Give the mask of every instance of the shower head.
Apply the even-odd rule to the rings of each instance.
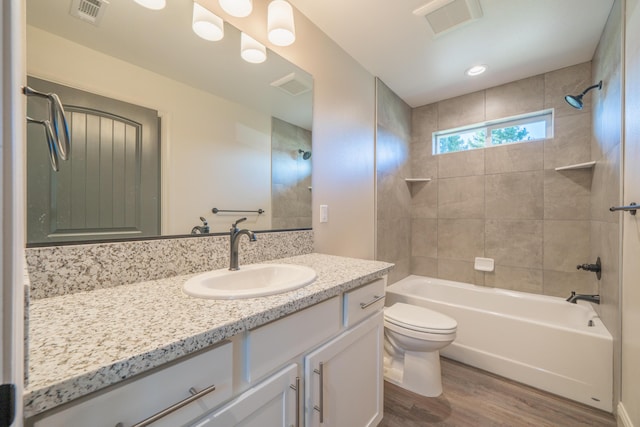
[[[302,153],[302,156],[304,160],[307,160],[311,158],[311,151],[305,151],[299,148],[298,153]]]
[[[583,97],[586,93],[595,88],[602,89],[602,80],[598,83],[586,89],[579,95],[566,95],[565,98],[566,102],[574,108],[581,110],[583,107]]]

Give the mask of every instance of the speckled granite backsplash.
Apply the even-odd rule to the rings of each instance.
[[[164,239],[156,240],[30,248],[26,250],[26,259],[31,285],[30,298],[34,300],[91,290],[153,280],[222,268],[229,264],[229,236],[210,236],[208,237]],[[313,252],[313,230],[258,233],[256,242],[250,242],[244,236],[240,243],[240,265],[311,253]]]

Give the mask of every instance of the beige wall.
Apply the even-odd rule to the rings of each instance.
[[[586,108],[581,111],[569,107],[564,100],[564,95],[578,93],[591,84],[591,63],[578,65],[414,109],[411,154],[413,176],[434,178],[431,182],[413,192],[411,273],[496,287],[550,295],[567,296],[572,289],[580,293],[595,292],[595,285],[589,280],[591,273],[578,272],[575,265],[591,261],[589,252],[591,169],[558,172],[553,168],[590,161],[591,110],[588,98]],[[554,138],[543,141],[432,156],[432,132],[540,110],[555,108]],[[474,257],[487,257],[495,259],[495,272],[486,273],[473,270]]]
[[[286,229],[310,228],[312,224],[311,209],[311,159],[304,159],[299,150],[311,153],[312,145],[312,135],[310,131],[273,117],[272,122],[271,151],[272,221],[272,226],[274,230]]]
[[[603,265],[602,277],[599,282],[592,276],[591,281],[601,296],[601,305],[597,307],[602,320],[614,338],[614,405],[619,399],[620,375],[620,294],[619,290],[620,282],[620,223],[620,215],[611,213],[609,207],[622,204],[620,194],[622,118],[622,0],[617,0],[614,4],[592,62],[593,84],[603,80],[603,90],[590,92],[592,103],[592,115],[593,127],[591,145],[591,158],[597,162],[594,169],[592,183],[590,236],[591,234],[590,259],[595,260],[599,255]]]
[[[375,88],[373,76],[339,47],[302,14],[295,10],[296,42],[288,47],[271,46],[266,37],[266,11],[269,0],[254,0],[254,12],[248,18],[232,18],[224,13],[216,0],[202,0],[204,5],[282,56],[313,75],[314,80],[312,181],[313,193],[313,224],[316,252],[372,259],[374,255],[374,122]],[[329,206],[329,223],[319,223],[319,207],[322,203]]]
[[[404,180],[411,177],[410,162],[411,122],[411,108],[388,88],[382,81],[376,78],[377,92],[376,107],[377,111],[376,148],[376,177],[377,181],[376,218],[376,259],[394,263],[396,266],[389,276],[389,284],[408,276],[410,269],[411,217],[411,190],[426,184],[422,183],[409,184]]]

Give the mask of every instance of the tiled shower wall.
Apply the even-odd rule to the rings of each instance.
[[[593,169],[583,169],[558,172],[553,168],[591,161],[591,97],[585,96],[586,106],[582,111],[571,108],[564,100],[565,94],[577,94],[592,84],[591,66],[589,62],[413,109],[412,114],[411,172],[413,177],[433,178],[431,182],[411,184],[411,273],[496,287],[549,295],[567,296],[571,290],[583,293],[596,292],[596,287],[589,273],[576,270],[576,265],[592,261],[590,251],[591,211],[590,200]],[[554,108],[554,139],[439,155],[432,155],[432,132],[537,111]],[[495,259],[495,271],[486,273],[473,270],[474,257],[487,257]]]
[[[411,108],[388,88],[381,80],[376,79],[377,104],[376,155],[376,186],[377,190],[376,211],[376,259],[394,263],[395,267],[389,275],[389,284],[409,275],[410,270],[411,214],[411,197],[408,185],[403,179],[410,175]]]
[[[311,159],[304,159],[299,150],[306,152],[311,152],[312,139],[310,131],[273,117],[272,122],[272,211],[272,229],[284,229],[311,228],[312,224],[311,199]]]

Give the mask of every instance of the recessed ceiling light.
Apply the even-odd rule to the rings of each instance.
[[[477,76],[483,73],[487,70],[487,66],[485,65],[476,65],[466,70],[465,74],[469,76]]]

